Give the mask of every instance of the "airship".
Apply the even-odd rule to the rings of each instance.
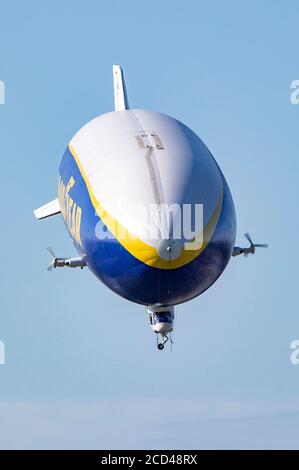
[[[211,287],[224,271],[231,258],[240,255],[254,254],[257,247],[266,247],[266,244],[254,244],[249,234],[245,234],[249,243],[248,247],[235,247],[236,229],[236,215],[230,190],[223,174],[212,154],[197,134],[180,121],[163,113],[145,109],[129,108],[122,67],[113,65],[114,111],[96,117],[82,127],[69,142],[61,161],[58,178],[58,197],[34,211],[36,218],[41,219],[60,214],[79,256],[65,258],[57,257],[51,248],[52,261],[48,269],[65,267],[76,268],[87,268],[112,291],[125,299],[145,306],[149,324],[156,336],[158,350],[163,350],[166,342],[172,339],[175,306],[195,298]]]

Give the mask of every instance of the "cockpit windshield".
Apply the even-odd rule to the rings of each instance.
[[[155,313],[154,312],[153,319],[154,324],[161,323],[171,323],[171,312],[167,311],[163,312]]]

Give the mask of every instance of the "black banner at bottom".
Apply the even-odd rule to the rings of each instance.
[[[194,468],[199,465],[202,466],[206,464],[245,463],[247,464],[257,462],[261,463],[273,460],[277,463],[295,462],[299,460],[299,451],[272,451],[250,451],[246,450],[242,451],[224,450],[207,451],[203,450],[199,451],[192,450],[170,451],[159,450],[153,451],[137,451],[119,450],[115,451],[101,450],[82,451],[78,450],[68,451],[48,450],[28,451],[24,450],[6,451],[0,451],[0,463],[21,463],[40,464],[71,463],[77,466],[86,464],[93,465],[95,469],[100,466],[104,469],[105,467],[119,465],[124,468],[133,469],[146,465],[150,468],[151,466],[162,465],[169,465],[174,467],[184,465]]]

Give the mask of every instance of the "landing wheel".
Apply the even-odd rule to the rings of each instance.
[[[163,350],[164,348],[164,344],[163,343],[159,343],[157,346],[159,350]]]

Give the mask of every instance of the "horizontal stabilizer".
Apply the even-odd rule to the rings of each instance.
[[[56,199],[52,201],[35,210],[34,214],[37,219],[41,219],[49,217],[60,213],[61,211],[59,201],[60,200]]]
[[[118,65],[113,65],[113,75],[114,91],[114,95],[115,111],[117,111],[129,109],[128,101],[127,97],[125,84],[121,67]]]

